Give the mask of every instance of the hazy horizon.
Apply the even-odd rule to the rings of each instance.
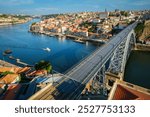
[[[112,11],[116,9],[125,10],[145,10],[150,8],[150,4],[149,0],[127,0],[121,0],[123,1],[115,0],[93,0],[75,0],[77,1],[69,0],[43,0],[45,1],[37,0],[25,0],[27,1],[21,0],[11,0],[3,1],[5,0],[0,0],[0,13],[5,14],[17,14],[36,15],[42,15],[53,14],[66,13],[85,12],[95,12],[104,11],[106,8],[108,11]]]

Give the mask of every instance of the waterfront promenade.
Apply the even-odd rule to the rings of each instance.
[[[2,60],[0,60],[0,67],[19,67],[15,65]]]
[[[51,36],[57,36],[63,38],[71,39],[76,42],[83,43],[89,42],[94,43],[105,43],[109,40],[104,40],[100,38],[98,39],[91,39],[87,37],[82,37],[74,35],[68,34],[57,33],[51,32],[42,31],[38,32],[30,31],[30,32],[42,34],[49,36],[53,37]]]

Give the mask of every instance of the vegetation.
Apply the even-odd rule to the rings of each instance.
[[[15,74],[13,72],[7,71],[5,72],[4,72],[0,74],[0,78],[1,78],[9,74]]]
[[[52,68],[51,64],[47,61],[42,60],[36,64],[34,65],[36,66],[34,66],[36,70],[47,70],[48,73],[51,73],[52,72]]]
[[[2,14],[1,16],[0,14],[0,18],[8,18],[8,15],[4,14]]]
[[[135,27],[135,31],[137,39],[140,39],[138,38],[142,35],[145,25],[144,27],[144,22],[140,23],[137,23],[139,24]]]
[[[86,22],[81,23],[79,26],[82,27],[89,28],[88,31],[89,32],[94,32],[92,33],[96,32],[97,29],[96,24],[96,23],[86,21]]]
[[[20,76],[20,83],[25,83],[30,82],[30,79],[27,78],[25,73],[21,73]]]
[[[56,18],[58,16],[64,15],[62,14],[51,14],[49,15],[43,15],[42,18],[43,19]]]
[[[0,18],[6,18],[10,17],[17,18],[21,20],[21,19],[25,19],[31,16],[27,16],[17,15],[12,15],[6,14],[2,14],[1,13]]]
[[[110,11],[109,16],[115,16],[115,15],[112,11],[111,13]]]
[[[30,25],[35,25],[37,23],[35,22],[34,22]]]
[[[119,13],[123,16],[128,17],[129,15],[130,14],[126,11],[122,11]]]

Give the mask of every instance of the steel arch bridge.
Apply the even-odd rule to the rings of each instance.
[[[109,42],[98,49],[89,56],[83,60],[81,62],[71,69],[65,74],[63,76],[58,82],[53,84],[52,86],[50,85],[38,92],[34,95],[29,98],[29,99],[33,100],[33,99],[37,100],[52,99],[78,99],[86,84],[92,79],[97,79],[100,81],[104,88],[104,95],[105,93],[105,84],[106,86],[105,79],[105,73],[108,72],[118,75],[122,78],[123,76],[126,63],[131,51],[131,50],[135,43],[135,37],[134,28],[136,27],[137,23],[138,22],[134,22],[134,23],[130,25],[118,34],[115,36],[111,38]]]

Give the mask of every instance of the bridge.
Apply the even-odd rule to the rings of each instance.
[[[29,100],[39,100],[52,99],[56,99],[60,100],[65,99],[73,100],[74,99],[79,99],[81,93],[85,87],[86,84],[92,79],[99,79],[99,81],[101,81],[104,86],[104,94],[105,92],[105,73],[108,72],[119,76],[122,77],[124,73],[125,65],[130,54],[132,47],[135,43],[135,36],[134,29],[138,22],[134,22],[134,23],[130,25],[118,34],[110,39],[106,44],[99,48],[89,56],[83,60],[78,64],[65,73],[62,78],[58,81],[52,84],[47,85],[47,87],[46,87],[29,98]]]

